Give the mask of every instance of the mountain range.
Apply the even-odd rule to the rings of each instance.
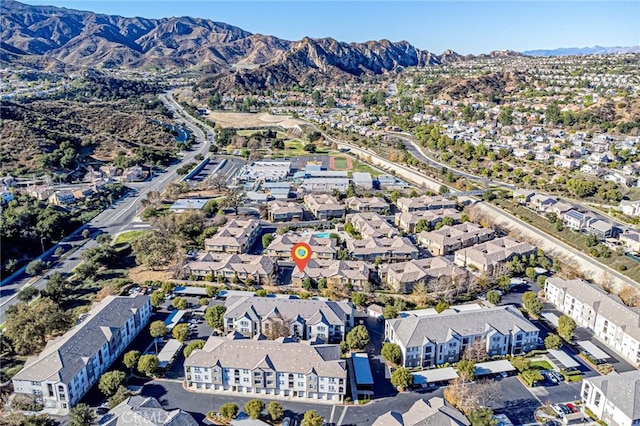
[[[359,43],[344,43],[331,38],[305,38],[299,41],[290,41],[271,36],[251,33],[234,26],[205,19],[186,17],[176,17],[157,19],[129,18],[49,6],[26,5],[13,0],[4,0],[0,6],[0,59],[7,61],[26,61],[37,62],[41,68],[48,67],[163,68],[179,68],[201,67],[216,76],[209,79],[209,84],[221,86],[239,85],[254,88],[261,88],[283,84],[313,82],[323,80],[339,80],[400,70],[406,67],[446,63],[465,59],[449,49],[441,55],[418,49],[405,41],[395,42],[384,40]]]
[[[583,47],[581,48],[575,47],[551,49],[547,50],[543,49],[524,51],[523,54],[529,56],[567,56],[574,55],[578,56],[585,55],[590,55],[630,53],[640,53],[640,46],[620,47],[618,46],[612,47],[594,46],[592,47]]]

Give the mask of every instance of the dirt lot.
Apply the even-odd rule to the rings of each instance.
[[[280,126],[286,128],[292,128],[297,125],[304,124],[304,122],[300,120],[292,118],[289,116],[272,115],[267,113],[242,113],[220,112],[215,111],[208,114],[208,118],[223,127],[247,128],[248,127],[259,127]]]

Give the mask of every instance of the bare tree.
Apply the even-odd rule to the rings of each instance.
[[[212,188],[219,192],[228,190],[226,183],[226,179],[223,175],[219,173],[214,174],[209,176],[205,181],[207,187]]]
[[[486,406],[492,402],[500,401],[501,393],[501,388],[498,382],[492,380],[484,379],[478,381],[471,386],[471,397],[475,402],[481,406]]]
[[[479,362],[485,360],[488,356],[486,348],[486,340],[480,339],[476,339],[473,343],[466,348],[462,355],[463,359]]]
[[[274,318],[270,318],[266,320],[263,324],[263,333],[269,340],[273,340],[277,339],[281,337],[287,337],[291,335],[291,320],[286,319],[279,313],[278,316]]]
[[[413,290],[411,296],[412,301],[418,306],[425,306],[429,299],[429,293],[424,283],[420,282],[413,285]]]

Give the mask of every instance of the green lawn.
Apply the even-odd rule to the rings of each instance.
[[[137,238],[147,232],[146,230],[132,230],[134,231],[130,231],[124,232],[118,235],[115,240],[113,244],[117,245],[129,243]]]
[[[548,362],[543,360],[537,360],[535,361],[531,361],[530,366],[531,368],[541,370],[553,370],[553,366]]]
[[[381,175],[384,174],[384,173],[374,168],[363,162],[353,159],[352,158],[353,168],[353,169],[349,171],[349,176],[351,176],[353,172],[365,172],[370,173],[372,177],[376,177]]]
[[[347,169],[348,165],[348,163],[347,158],[343,157],[334,157],[334,166],[336,170],[343,170]]]

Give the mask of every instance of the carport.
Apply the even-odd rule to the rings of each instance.
[[[515,371],[515,369],[509,360],[498,360],[486,362],[475,364],[475,376],[479,377],[484,375],[497,374],[503,372],[508,372]]]
[[[438,368],[412,373],[414,377],[414,385],[420,385],[426,383],[447,382],[451,380],[455,379],[459,377],[456,371],[453,367],[447,367],[445,368]]]
[[[558,316],[551,312],[546,312],[542,313],[542,315],[546,320],[550,322],[553,326],[557,328],[558,326],[558,320],[559,320]]]
[[[589,341],[579,341],[578,344],[581,348],[595,359],[599,361],[605,360],[611,358],[608,354],[596,346],[596,345]]]
[[[572,368],[577,368],[581,365],[570,356],[566,353],[560,350],[548,349],[548,355],[552,361],[562,364],[563,369]]]

